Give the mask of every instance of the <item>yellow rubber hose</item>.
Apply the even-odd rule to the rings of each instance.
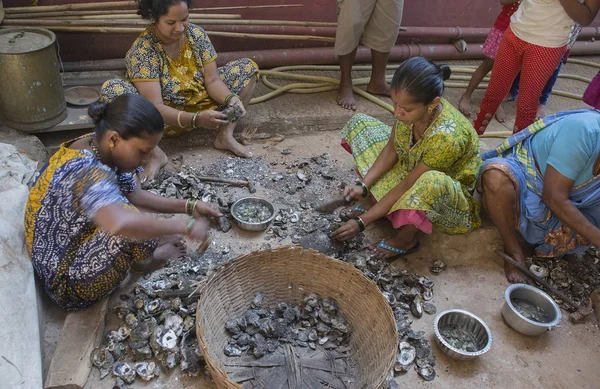
[[[290,71],[339,71],[340,67],[336,65],[297,65],[279,67],[269,70],[260,71],[261,81],[273,91],[252,99],[249,104],[259,104],[284,93],[296,93],[300,94],[319,93],[335,90],[339,87],[339,79],[330,77],[290,73]],[[450,66],[453,75],[444,84],[447,88],[466,88],[471,77],[459,74],[472,74],[476,71],[476,67],[464,66]],[[386,102],[358,87],[368,85],[369,77],[352,79],[353,87],[353,92],[373,103],[378,105],[392,113],[394,112],[393,107]],[[582,95],[553,89],[552,94],[582,101]],[[480,135],[481,138],[501,138],[513,135],[509,130]],[[558,78],[569,79],[589,83],[591,79],[576,75],[568,74],[559,74]],[[570,58],[567,63],[577,64],[600,68],[600,64],[592,62]],[[271,81],[269,77],[291,80],[304,81],[283,85],[278,85]],[[369,65],[352,66],[354,71],[367,71],[373,68]],[[477,89],[487,89],[489,80],[489,74],[477,87]],[[395,70],[398,65],[388,65],[385,70]],[[391,81],[392,75],[387,75],[386,80]]]

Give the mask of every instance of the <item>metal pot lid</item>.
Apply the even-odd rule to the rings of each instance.
[[[64,91],[65,99],[67,103],[78,106],[84,106],[89,105],[99,100],[100,94],[94,88],[86,86],[76,86],[68,88]]]
[[[55,37],[51,31],[43,29],[29,28],[14,28],[0,31],[0,54],[22,54],[37,51],[45,48],[53,44]]]

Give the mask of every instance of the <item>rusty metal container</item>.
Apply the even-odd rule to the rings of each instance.
[[[18,27],[0,31],[0,112],[3,120],[8,126],[28,132],[37,132],[51,127],[63,121],[67,116],[66,103],[63,90],[56,49],[56,37],[54,33],[42,28]]]

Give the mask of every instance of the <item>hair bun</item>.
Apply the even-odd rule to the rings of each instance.
[[[88,109],[88,114],[92,119],[94,123],[94,124],[98,124],[105,116],[107,111],[108,104],[104,102],[94,102]]]
[[[441,64],[443,65],[439,65],[439,67],[440,73],[443,79],[444,80],[448,80],[450,77],[452,72],[450,66],[449,66],[445,64]]]

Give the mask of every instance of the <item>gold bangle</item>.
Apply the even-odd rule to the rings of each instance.
[[[177,116],[177,124],[178,124],[180,128],[184,128],[184,127],[181,122],[180,119],[181,114],[185,113],[183,112],[185,111],[179,111],[178,115]]]
[[[191,209],[191,215],[189,216],[193,216],[193,214],[196,209],[197,204],[199,200],[195,200]]]

